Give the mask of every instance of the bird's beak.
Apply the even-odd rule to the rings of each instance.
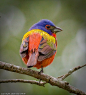
[[[58,33],[58,32],[62,31],[62,29],[58,27],[54,27],[52,31],[54,33]]]

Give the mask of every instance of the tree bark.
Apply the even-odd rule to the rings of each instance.
[[[40,73],[37,71],[32,70],[27,68],[22,68],[22,67],[7,63],[3,62],[0,61],[0,69],[3,69],[9,71],[18,73],[31,76],[35,78],[40,79],[46,82],[47,83],[51,84],[52,86],[56,86],[63,89],[68,91],[68,92],[77,94],[78,95],[86,95],[86,93],[72,86],[67,82],[59,79],[60,78],[55,78],[51,76],[47,75],[43,73],[38,74]]]

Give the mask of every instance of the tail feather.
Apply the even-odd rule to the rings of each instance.
[[[34,53],[29,53],[29,58],[27,64],[28,69],[29,68],[34,66],[35,65],[36,65],[38,57],[38,52],[32,52]]]

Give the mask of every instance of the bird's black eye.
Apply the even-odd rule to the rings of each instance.
[[[48,31],[50,29],[50,25],[46,25],[45,27]]]

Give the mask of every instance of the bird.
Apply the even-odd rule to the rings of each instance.
[[[20,55],[23,61],[26,65],[28,68],[35,67],[38,69],[42,68],[41,69],[40,73],[41,72],[43,72],[43,68],[51,64],[53,61],[57,51],[57,42],[56,33],[60,32],[61,31],[63,30],[59,27],[56,27],[54,23],[51,21],[47,19],[43,19],[33,25],[32,26],[28,31],[28,32],[25,33],[22,39],[22,40],[20,48]]]

